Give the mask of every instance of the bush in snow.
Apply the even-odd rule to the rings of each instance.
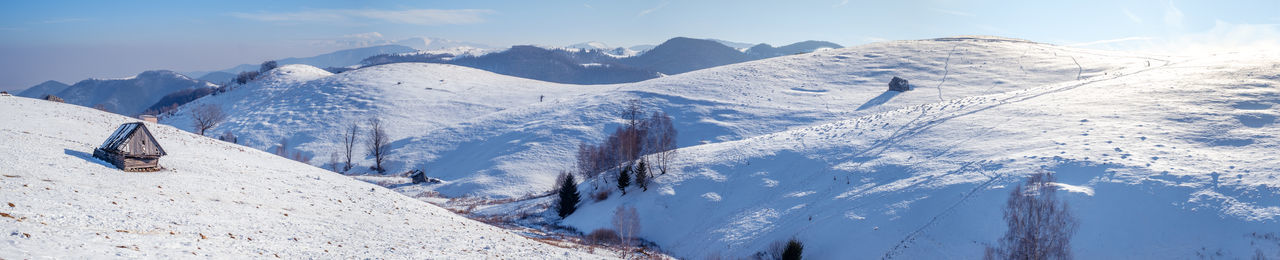
[[[576,211],[577,204],[580,202],[580,195],[577,189],[576,181],[573,174],[566,172],[561,172],[558,183],[557,213],[562,218],[566,217]]]
[[[50,94],[42,97],[41,99],[49,101],[57,102],[61,103],[65,103],[65,100],[57,96]]]
[[[787,240],[780,240],[772,242],[766,249],[767,250],[756,253],[755,258],[763,260],[778,260],[801,259],[803,247],[803,243],[793,237]]]
[[[266,61],[261,64],[260,67],[259,72],[262,73],[269,71],[278,67],[278,63],[273,60],[269,60],[271,61]]]
[[[631,179],[630,173],[631,169],[630,165],[624,166],[620,169],[617,179],[617,186],[623,194],[621,195],[626,195],[625,188],[630,185]]]
[[[782,257],[779,259],[788,260],[798,260],[802,259],[803,244],[796,239],[792,238],[787,242],[784,250],[781,255]]]
[[[611,190],[609,189],[604,189],[592,194],[592,198],[597,202],[605,200],[611,195]]]
[[[241,72],[235,77],[234,82],[240,85],[243,85],[256,79],[261,74],[257,71],[245,71]]]
[[[1015,187],[1011,193],[1004,210],[1004,218],[1009,229],[1000,240],[997,248],[988,248],[984,257],[994,259],[1072,259],[1070,241],[1078,225],[1077,221],[1071,214],[1067,203],[1056,196],[1055,178],[1051,173],[1042,171],[1030,176],[1025,183]]]
[[[238,143],[237,137],[231,132],[228,130],[229,131],[225,131],[222,135],[218,137],[218,139],[225,142],[234,143]]]
[[[585,236],[583,239],[585,243],[593,245],[616,245],[620,243],[621,239],[617,232],[611,229],[596,229]]]

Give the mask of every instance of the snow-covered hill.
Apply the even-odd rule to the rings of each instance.
[[[975,258],[1005,230],[999,214],[1010,187],[1035,170],[1055,171],[1081,224],[1073,243],[1080,258],[1245,258],[1257,253],[1280,256],[1280,217],[1276,120],[1280,115],[1280,66],[1274,54],[1263,51],[1180,57],[1142,55],[1071,48],[1005,38],[970,36],[927,40],[886,42],[721,66],[636,83],[586,86],[540,82],[450,65],[403,63],[370,67],[335,75],[310,66],[282,66],[260,81],[217,96],[200,99],[161,122],[190,130],[189,107],[217,103],[230,113],[230,120],[210,132],[230,131],[251,148],[269,150],[285,137],[292,149],[316,156],[312,165],[328,163],[327,155],[338,151],[341,128],[376,116],[389,123],[392,141],[390,172],[421,169],[445,183],[399,188],[403,191],[435,190],[447,196],[515,197],[549,190],[558,171],[572,169],[578,143],[598,143],[619,124],[624,102],[638,98],[647,110],[671,112],[680,133],[678,169],[655,179],[650,190],[587,203],[564,223],[583,231],[608,226],[612,211],[619,205],[637,206],[642,224],[641,236],[677,256],[695,258],[718,254],[744,258],[775,241],[795,237],[806,242],[806,255],[816,258]],[[886,83],[895,76],[910,80],[913,92],[886,92]],[[584,194],[611,187],[608,181],[597,179],[579,185]],[[372,164],[367,156],[357,162],[362,169]]]
[[[657,188],[586,205],[566,221],[585,231],[606,226],[616,205],[632,205],[640,209],[641,235],[679,256],[694,257],[716,254],[743,256],[765,249],[769,243],[791,237],[805,241],[806,256],[824,259],[906,258],[976,258],[1005,231],[1000,214],[1010,187],[1037,170],[1055,171],[1081,226],[1072,243],[1078,258],[1244,258],[1259,254],[1280,257],[1280,159],[1274,152],[1280,144],[1276,119],[1280,114],[1280,64],[1273,53],[1253,52],[1158,61],[1050,84],[903,107],[878,113],[738,140],[681,149],[680,171],[656,178]],[[586,183],[583,190],[609,189],[609,183]],[[1087,68],[1106,60],[1080,61]]]
[[[20,97],[0,97],[0,138],[7,146],[0,154],[0,229],[6,236],[0,239],[0,257],[105,257],[182,257],[186,256],[231,257],[389,257],[393,259],[431,257],[501,257],[505,259],[540,259],[544,257],[579,259],[586,256],[467,219],[443,209],[370,184],[244,147],[206,138],[158,124],[146,124],[169,155],[160,159],[161,173],[124,173],[91,156],[93,149],[120,124],[135,120],[77,106]]]
[[[660,109],[673,114],[680,132],[680,147],[737,140],[820,123],[863,116],[904,107],[978,95],[991,94],[1105,75],[1126,67],[1141,68],[1149,61],[1160,64],[1164,61],[1019,41],[974,38],[967,40],[933,40],[881,43],[818,53],[788,56],[703,70],[631,84],[586,86],[556,84],[509,77],[462,67],[434,64],[393,64],[371,67],[335,75],[305,66],[285,66],[268,79],[224,94],[200,99],[188,107],[205,103],[219,104],[230,113],[230,121],[210,131],[218,135],[227,130],[241,137],[242,144],[269,151],[282,137],[299,150],[314,156],[313,165],[322,165],[338,147],[340,129],[349,124],[361,124],[376,115],[391,123],[392,149],[389,169],[395,173],[417,168],[448,181],[436,189],[447,195],[518,196],[547,189],[558,170],[571,168],[578,142],[598,142],[621,121],[618,114],[626,100],[639,99],[652,111]],[[917,89],[906,93],[886,92],[886,82],[895,75],[910,79]],[[190,130],[190,117],[181,109],[176,116],[161,119],[165,123]],[[359,165],[368,168],[369,158],[360,158]]]
[[[225,258],[498,258],[598,258],[528,239],[489,225],[463,218],[443,209],[376,186],[248,148],[198,136],[164,125],[147,124],[169,155],[159,159],[164,171],[145,173],[122,172],[91,156],[93,149],[120,124],[136,120],[79,106],[18,97],[0,97],[0,138],[7,148],[0,150],[0,231],[0,258],[175,258],[198,257]]]

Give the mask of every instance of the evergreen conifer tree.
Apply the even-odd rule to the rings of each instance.
[[[580,195],[576,186],[576,181],[572,173],[562,173],[562,180],[558,194],[558,199],[559,199],[557,211],[559,216],[562,218],[566,217],[576,211],[577,204],[580,202]]]
[[[647,191],[647,185],[649,180],[649,176],[648,165],[644,159],[642,159],[637,166],[635,170],[635,183],[638,187],[642,188],[643,191]]]
[[[621,190],[623,195],[626,195],[625,188],[630,185],[631,179],[630,173],[631,169],[631,165],[626,165],[621,168],[618,178],[617,183],[617,187]]]

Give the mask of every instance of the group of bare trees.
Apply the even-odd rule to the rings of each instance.
[[[365,127],[369,130],[365,133],[364,143],[364,147],[367,151],[367,155],[373,158],[374,165],[369,168],[372,170],[381,173],[385,172],[384,164],[390,149],[389,145],[391,140],[386,131],[386,124],[380,119],[375,117],[368,120]],[[330,166],[333,171],[338,172],[349,172],[354,166],[353,161],[356,155],[357,144],[360,142],[361,128],[358,124],[351,124],[343,129],[340,135],[342,142],[339,147],[340,151],[332,153],[330,157]]]
[[[274,152],[278,156],[294,160],[300,162],[306,163],[310,163],[312,156],[305,154],[301,151],[294,150],[292,152],[288,149],[289,145],[289,137],[281,137],[279,140]]]
[[[386,131],[386,124],[376,117],[368,120],[366,126],[369,130],[366,139],[365,147],[374,161],[374,165],[369,168],[380,173],[385,172],[384,164],[389,150],[390,139]],[[335,172],[339,172],[338,166],[341,160],[341,172],[348,172],[353,166],[356,146],[360,131],[360,126],[356,124],[351,124],[342,131],[341,136],[343,141],[341,145],[342,152],[335,152],[330,158],[331,167]],[[204,104],[192,109],[191,114],[193,126],[197,133],[204,136],[206,131],[215,127],[226,120],[226,115],[219,106],[212,104]],[[289,151],[289,137],[281,137],[273,151],[276,155],[302,162],[309,162],[313,157],[298,151]],[[236,137],[228,130],[220,138],[221,140],[236,143]]]
[[[667,172],[669,164],[676,153],[676,138],[678,133],[674,127],[671,116],[661,111],[654,112],[646,118],[638,102],[633,100],[626,105],[622,114],[627,124],[620,126],[607,138],[602,143],[594,144],[583,143],[579,145],[576,164],[577,172],[589,178],[593,178],[611,169],[622,167],[631,167],[641,162],[647,162],[645,172],[663,174]],[[631,169],[627,172],[639,171]]]

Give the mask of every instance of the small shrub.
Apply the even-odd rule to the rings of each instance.
[[[259,72],[261,73],[265,73],[269,71],[278,67],[278,63],[273,60],[269,60],[271,61],[266,61],[261,64],[260,67]]]
[[[227,130],[222,135],[218,137],[218,139],[225,142],[234,143],[238,143],[238,139],[231,131]]]
[[[597,202],[599,202],[608,199],[608,198],[611,194],[611,190],[607,189],[599,191],[599,192],[592,194],[592,198]]]
[[[756,254],[756,259],[779,260],[791,260],[793,259],[797,260],[802,258],[803,243],[796,238],[792,238],[787,240],[779,240],[772,243],[763,251]]]
[[[781,259],[786,260],[798,260],[802,259],[803,244],[798,240],[793,238],[788,241],[782,255]]]
[[[596,229],[588,234],[583,238],[585,243],[592,245],[616,245],[621,242],[621,238],[615,230],[609,229]]]
[[[50,101],[64,103],[65,103],[65,100],[57,96],[53,95],[49,94],[51,95],[46,95],[41,98],[48,101]]]

